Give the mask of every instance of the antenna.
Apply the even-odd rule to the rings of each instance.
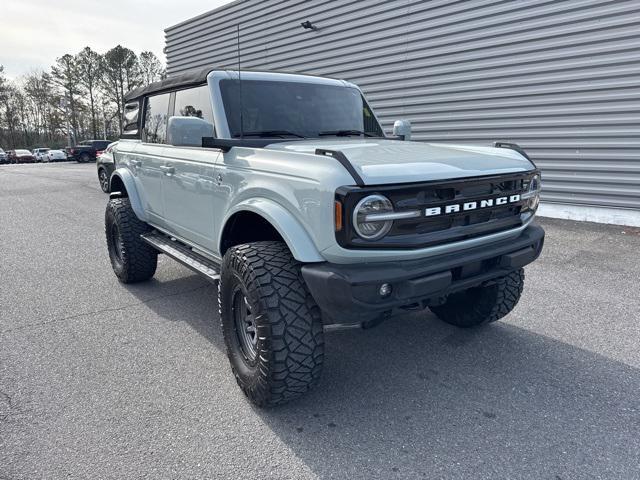
[[[239,94],[240,114],[240,138],[243,139],[243,99],[242,92],[241,69],[241,61],[240,38],[240,25],[238,22],[237,27],[237,45],[238,67]]]

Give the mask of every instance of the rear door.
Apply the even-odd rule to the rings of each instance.
[[[151,96],[146,98],[144,108],[144,119],[142,135],[142,142],[138,144],[128,156],[130,167],[138,187],[145,210],[151,222],[159,226],[164,226],[163,188],[162,181],[164,175],[166,135],[166,131],[170,93]]]

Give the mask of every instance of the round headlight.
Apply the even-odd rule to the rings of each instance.
[[[380,238],[387,234],[392,225],[392,220],[385,220],[383,215],[393,213],[393,206],[389,199],[381,195],[370,195],[359,201],[355,208],[353,215],[353,224],[357,234],[362,238],[366,240],[375,240]]]
[[[530,183],[529,190],[532,194],[532,195],[529,201],[529,207],[532,211],[536,211],[538,207],[539,203],[539,196],[541,188],[541,180],[540,175],[536,174],[532,179]]]
[[[538,191],[542,188],[541,187],[540,175],[536,174],[531,180],[529,186],[529,192]]]
[[[539,203],[539,195],[541,188],[541,182],[540,175],[536,174],[529,182],[529,187],[526,193],[522,195],[523,199],[528,199],[526,204],[526,208],[534,212],[537,210]]]

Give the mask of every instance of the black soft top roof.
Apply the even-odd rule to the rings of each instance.
[[[206,79],[208,74],[216,68],[213,67],[206,67],[197,69],[189,70],[185,72],[145,86],[139,87],[128,92],[124,98],[126,102],[131,101],[150,94],[160,93],[169,90],[173,90],[179,88],[185,88],[206,83]]]

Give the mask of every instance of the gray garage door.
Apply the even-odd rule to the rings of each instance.
[[[169,75],[195,67],[214,65],[223,68],[237,68],[236,23],[241,22],[242,68],[308,73],[347,79],[361,85],[388,131],[396,118],[407,118],[412,121],[416,140],[487,144],[494,140],[514,141],[525,147],[544,174],[544,200],[552,202],[640,209],[640,1],[557,0],[365,1],[240,0],[165,30]],[[299,24],[308,19],[319,28],[305,31]]]

